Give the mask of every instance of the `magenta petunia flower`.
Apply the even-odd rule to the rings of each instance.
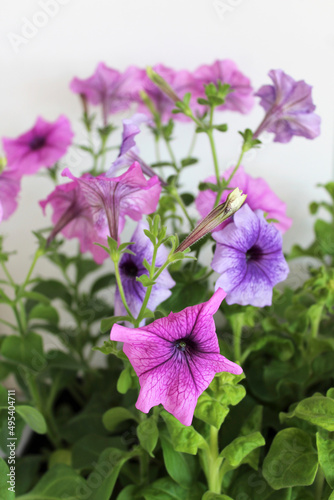
[[[6,153],[8,166],[11,169],[19,170],[20,174],[33,174],[42,167],[51,167],[65,154],[72,141],[73,135],[69,120],[64,116],[60,116],[54,123],[47,122],[43,118],[39,117],[32,129],[18,137],[17,139],[3,138],[3,147]]]
[[[17,198],[20,188],[21,177],[18,172],[13,170],[6,169],[0,173],[0,221],[8,219],[17,208]]]
[[[190,121],[191,119],[181,113],[177,114],[173,114],[172,111],[175,107],[175,102],[163,92],[158,86],[153,83],[144,71],[142,75],[142,88],[151,100],[160,115],[163,122],[167,122],[170,118],[180,121]],[[194,88],[194,79],[191,73],[185,70],[178,71],[160,64],[154,66],[151,68],[166,81],[181,101],[186,92],[191,92]],[[139,99],[139,104],[138,111],[152,116],[149,110],[143,102]]]
[[[131,312],[136,319],[140,311],[146,292],[146,288],[135,278],[145,274],[149,274],[143,263],[144,258],[150,264],[152,263],[153,249],[153,245],[149,239],[145,234],[143,229],[148,229],[148,225],[145,221],[140,221],[130,241],[135,243],[128,248],[136,255],[124,253],[119,264],[119,269],[126,300]],[[166,268],[157,279],[156,283],[153,287],[147,306],[149,309],[154,311],[159,304],[168,298],[171,294],[170,290],[175,284]],[[169,251],[163,245],[158,248],[155,264],[156,267],[161,267],[167,259]],[[118,288],[116,288],[115,301],[115,315],[122,316],[127,314],[121,299]]]
[[[267,213],[269,219],[275,219],[280,221],[274,225],[283,233],[290,228],[292,221],[286,214],[286,204],[280,200],[274,192],[270,188],[266,181],[261,178],[254,178],[245,172],[242,166],[240,166],[233,178],[230,184],[230,189],[237,187],[243,191],[247,196],[246,202],[252,210],[260,209]],[[196,207],[201,216],[204,217],[211,211],[214,205],[217,194],[209,189],[200,192],[196,199]],[[225,171],[222,178],[227,180],[234,169],[232,167]],[[221,225],[214,230],[219,231],[233,220],[229,219]],[[216,180],[215,176],[211,176],[203,181],[216,184]],[[220,203],[225,201],[230,190],[225,190],[222,195]]]
[[[225,301],[229,304],[252,305],[258,307],[263,307],[272,304],[272,289],[278,283],[286,279],[289,270],[282,251],[282,234],[271,224],[267,223],[261,210],[252,211],[246,203],[234,216],[234,221],[220,231],[214,233],[213,238],[218,242],[211,267],[221,275],[216,282],[216,288],[223,287],[227,294]]]
[[[193,88],[193,98],[206,98],[203,85],[207,85],[211,82],[217,84],[218,80],[223,84],[229,84],[233,91],[227,95],[225,103],[216,109],[222,110],[237,111],[243,113],[248,113],[252,108],[254,104],[253,91],[249,79],[241,72],[233,61],[227,59],[225,60],[218,60],[210,65],[202,65],[194,71],[193,76],[196,82],[196,87]],[[204,105],[192,103],[202,114],[205,109]]]
[[[156,320],[148,326],[135,329],[114,325],[110,335],[111,340],[124,342],[123,349],[138,375],[141,388],[136,407],[145,414],[154,406],[161,404],[184,425],[191,425],[192,420],[198,397],[209,385],[214,377],[215,373],[225,371],[236,374],[242,373],[241,367],[220,355],[218,341],[215,331],[213,315],[218,309],[226,294],[222,289],[218,289],[209,301],[198,305],[189,307],[178,313],[170,313],[167,317]]]
[[[113,239],[117,240],[124,227],[126,215],[136,221],[141,219],[143,214],[150,214],[154,212],[158,203],[161,190],[159,180],[156,175],[147,181],[143,175],[142,171],[139,164],[136,161],[125,173],[118,177],[109,178],[104,175],[87,178],[88,177],[75,178],[67,168],[61,174],[73,180],[77,180],[87,204],[90,208],[96,230],[101,235],[109,234]]]
[[[88,102],[94,105],[102,105],[105,115],[105,119],[108,114],[115,113],[119,111],[127,109],[135,98],[136,92],[140,88],[141,74],[141,70],[134,67],[129,67],[123,74],[116,70],[108,67],[103,63],[99,63],[93,75],[86,79],[75,78],[70,82],[70,87],[73,92],[84,96]]]
[[[273,85],[265,85],[261,87],[255,95],[261,98],[260,103],[266,112],[264,119],[254,134],[254,137],[258,137],[264,130],[275,134],[274,141],[284,143],[289,142],[294,135],[301,136],[312,140],[320,134],[320,124],[321,120],[319,116],[313,113],[315,109],[312,99],[312,87],[303,81],[296,81],[281,70],[270,70],[269,75],[273,82]]]
[[[52,221],[55,226],[48,239],[50,242],[60,231],[67,239],[78,238],[80,243],[80,250],[83,254],[88,251],[92,253],[94,260],[100,265],[108,256],[104,249],[93,243],[96,242],[107,246],[107,238],[108,232],[106,231],[104,235],[97,232],[91,211],[81,190],[78,180],[74,179],[73,181],[68,183],[57,186],[53,192],[44,200],[39,202],[45,214],[46,207],[49,203],[53,209]],[[91,177],[87,173],[84,177],[87,179]]]

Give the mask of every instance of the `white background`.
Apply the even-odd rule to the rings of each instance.
[[[270,83],[267,73],[271,69],[281,68],[296,79],[303,79],[313,86],[313,97],[322,120],[322,135],[314,141],[296,137],[288,144],[267,144],[256,156],[244,162],[247,171],[254,176],[263,176],[280,197],[288,204],[288,215],[294,219],[293,227],[285,236],[285,249],[295,242],[305,245],[312,239],[312,219],[308,213],[308,204],[312,199],[321,199],[322,193],[315,185],[333,179],[333,107],[334,71],[333,58],[334,40],[333,27],[334,1],[327,0],[221,0],[216,3],[212,0],[128,0],[124,1],[54,0],[59,9],[53,16],[40,16],[42,0],[0,0],[1,14],[0,18],[1,52],[0,105],[1,109],[0,136],[16,137],[30,128],[39,114],[52,122],[62,113],[68,116],[75,130],[80,131],[78,123],[80,108],[78,98],[69,91],[69,83],[74,76],[85,78],[92,74],[98,62],[103,61],[109,66],[122,70],[131,64],[143,67],[161,62],[176,69],[186,68],[191,70],[202,64],[208,64],[217,59],[229,58],[235,60],[241,70],[250,78],[255,89],[266,83]],[[1,225],[1,231],[6,237],[6,251],[18,249],[18,254],[11,259],[10,268],[17,279],[22,280],[36,245],[30,231],[49,225],[49,218],[44,218],[36,201],[46,197],[53,188],[49,180],[40,176],[24,178],[19,208],[15,214]],[[230,133],[219,135],[218,150],[221,167],[226,168],[238,156],[240,141],[236,132],[247,127],[255,128],[263,115],[262,108],[258,107],[249,116],[227,113],[220,121],[229,120]],[[186,171],[182,180],[188,191],[194,189],[198,182],[214,171],[206,137],[200,137],[194,154],[201,156],[201,163]],[[188,124],[177,128],[177,139],[174,146],[178,157],[185,156],[191,139],[191,133]],[[139,140],[142,156],[148,161],[154,161],[154,150],[147,134]],[[30,37],[15,45],[12,36],[26,34],[27,20],[45,26],[36,28]],[[84,157],[81,164],[68,160],[76,176],[84,164]],[[114,141],[119,143],[120,131]],[[38,270],[43,273],[44,262]]]

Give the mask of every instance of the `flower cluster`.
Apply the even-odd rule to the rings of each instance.
[[[295,135],[313,139],[320,133],[320,121],[311,98],[311,87],[301,80],[297,82],[280,70],[269,72],[274,85],[265,85],[254,94],[249,80],[231,60],[219,60],[210,65],[203,65],[192,72],[185,70],[177,71],[160,64],[148,71],[132,66],[122,73],[100,62],[93,76],[85,79],[73,78],[70,88],[81,97],[84,107],[83,120],[89,134],[96,125],[89,111],[89,105],[102,107],[103,127],[96,127],[102,146],[97,152],[92,143],[78,146],[91,154],[94,164],[89,171],[75,177],[68,167],[61,173],[68,181],[57,186],[40,204],[44,212],[51,205],[53,227],[42,250],[50,251],[50,243],[60,233],[67,239],[78,238],[81,252],[90,252],[96,264],[102,264],[109,254],[115,266],[116,289],[110,338],[124,343],[123,349],[138,376],[141,388],[136,407],[146,413],[154,406],[161,404],[184,425],[191,424],[198,397],[206,390],[217,372],[243,373],[240,366],[221,355],[213,317],[225,296],[226,303],[264,307],[272,304],[273,287],[287,277],[289,270],[282,251],[282,234],[292,225],[284,202],[275,194],[264,179],[251,177],[241,165],[244,152],[261,144],[258,138],[264,130],[274,133],[274,142],[288,142]],[[56,180],[56,163],[63,158],[72,142],[73,134],[68,118],[61,116],[52,124],[39,117],[33,128],[15,139],[3,138],[6,161],[0,164],[0,223],[15,211],[22,176],[34,174],[45,166]],[[195,131],[208,134],[216,176],[204,176],[195,197],[179,191],[182,169],[197,162],[189,155],[178,162],[171,150],[173,119],[195,123]],[[233,168],[220,172],[213,134],[227,131],[226,124],[214,125],[214,110],[250,113],[256,97],[260,97],[260,104],[267,114],[254,133],[248,129],[241,133],[243,140],[239,159]],[[197,278],[206,282],[213,270],[217,273],[214,295],[208,289],[202,303],[181,309],[172,301],[173,289],[184,290],[183,271],[195,289]],[[144,124],[154,132],[156,143],[163,136],[172,161],[162,162],[157,154],[157,164],[150,165],[140,156],[135,138]],[[118,158],[106,168],[104,160],[109,149],[106,142],[114,126],[108,122],[110,114],[129,109],[135,102],[138,113],[123,121],[123,134]],[[216,244],[212,262],[202,266],[197,263],[202,247],[210,238],[210,231]],[[120,241],[127,217],[138,223],[130,242]],[[181,261],[187,258],[186,251],[196,243],[196,260],[191,268]],[[176,209],[181,209],[189,224],[189,232],[179,245],[178,234],[186,232]],[[174,168],[172,177],[157,176],[155,168],[164,165]],[[202,220],[195,222],[186,209],[194,201]],[[141,219],[148,214],[156,214],[147,223]],[[175,234],[167,237],[167,225]],[[126,169],[123,174],[115,176],[119,169]],[[102,165],[96,168],[99,157]]]

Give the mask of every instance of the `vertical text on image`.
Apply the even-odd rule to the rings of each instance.
[[[14,389],[9,389],[8,392],[7,402],[8,414],[8,425],[7,448],[7,460],[9,471],[7,474],[8,491],[15,492],[16,474],[15,475],[16,452],[16,442],[17,438],[15,436],[15,407],[16,397]]]

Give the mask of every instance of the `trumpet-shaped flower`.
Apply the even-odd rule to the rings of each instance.
[[[93,75],[86,79],[74,78],[69,86],[73,92],[82,95],[90,103],[94,105],[102,105],[106,117],[108,115],[128,108],[133,98],[135,81],[138,81],[137,73],[141,71],[134,67],[129,67],[123,74],[116,70],[108,67],[103,63],[99,63]]]
[[[292,220],[286,216],[286,204],[280,200],[274,192],[270,188],[266,181],[261,178],[254,178],[245,172],[241,165],[230,183],[229,189],[237,187],[242,190],[244,194],[247,194],[247,203],[252,210],[260,209],[268,214],[268,218],[279,220],[275,225],[283,234],[291,226]],[[202,217],[206,216],[212,209],[214,205],[217,193],[209,189],[200,192],[196,199],[196,208]],[[222,178],[227,180],[232,172],[233,167],[224,172]],[[230,190],[225,190],[222,195],[220,203],[225,201]],[[210,176],[203,182],[216,183],[216,177]],[[225,226],[233,220],[231,218],[215,229],[217,231]]]
[[[269,75],[273,82],[273,85],[265,85],[261,87],[255,95],[261,98],[260,103],[266,112],[264,119],[254,134],[254,137],[258,137],[264,130],[275,134],[274,141],[284,143],[289,142],[294,135],[312,139],[316,138],[320,133],[320,117],[312,112],[316,109],[311,97],[312,87],[303,81],[296,81],[281,70],[270,70]]]
[[[215,254],[211,266],[220,276],[216,283],[216,288],[223,287],[227,294],[225,301],[229,304],[252,305],[258,307],[263,307],[272,304],[272,288],[287,277],[289,270],[282,251],[282,235],[274,226],[266,221],[261,210],[252,211],[246,203],[234,216],[234,221],[226,227],[219,231],[214,233],[213,237],[217,243]]]
[[[131,239],[134,244],[129,247],[135,255],[124,253],[120,261],[119,266],[120,274],[126,300],[132,314],[137,317],[141,308],[146,292],[146,288],[135,278],[144,274],[148,275],[148,272],[142,263],[145,258],[150,265],[152,263],[153,249],[153,244],[145,234],[143,229],[148,229],[148,223],[140,221]],[[151,295],[147,305],[149,309],[154,310],[162,302],[168,298],[171,294],[170,289],[176,284],[166,269],[161,273],[152,289]],[[169,251],[163,245],[158,248],[156,257],[155,266],[159,267],[164,264],[167,259]],[[116,288],[115,301],[115,315],[122,316],[127,314],[121,299],[118,288]]]
[[[158,178],[155,176],[147,181],[143,175],[142,171],[139,164],[136,161],[125,173],[118,177],[110,178],[103,175],[88,178],[84,176],[80,178],[75,178],[68,169],[64,170],[62,175],[78,181],[83,196],[90,210],[97,233],[103,235],[109,234],[113,239],[117,240],[124,227],[126,215],[138,222],[144,214],[149,214],[155,211],[160,196],[161,188]]]
[[[65,154],[72,141],[73,135],[68,119],[64,116],[60,116],[54,123],[47,122],[43,118],[39,117],[32,129],[18,137],[17,139],[3,138],[3,145],[7,158],[9,168],[13,170],[18,170],[21,175],[26,174],[33,174],[42,167],[51,167]]]
[[[146,413],[154,406],[161,404],[184,425],[191,425],[194,412],[198,397],[210,384],[215,374],[224,371],[236,374],[242,373],[241,367],[227,359],[219,353],[219,346],[214,324],[213,315],[218,309],[226,294],[222,289],[218,289],[209,301],[198,305],[189,307],[178,313],[170,313],[167,317],[155,320],[150,325],[135,329],[114,325],[110,335],[111,340],[124,342],[123,350],[128,357],[138,376],[141,389],[136,405],[139,410]]]
[[[211,83],[217,84],[218,80],[223,84],[229,84],[231,88],[232,92],[228,94],[224,104],[216,108],[220,110],[224,110],[237,111],[243,113],[248,113],[252,108],[254,104],[253,91],[249,79],[241,72],[233,61],[227,59],[225,60],[218,60],[210,65],[202,65],[192,73],[196,83],[196,89],[193,93],[193,97],[200,98],[205,98],[204,85]],[[202,105],[196,104],[197,110],[198,108],[202,114],[205,109]]]
[[[17,197],[20,190],[20,181],[21,179],[17,172],[7,169],[6,169],[0,173],[0,221],[8,219],[17,208]]]
[[[54,227],[48,239],[49,243],[59,232],[68,239],[78,238],[80,243],[80,251],[83,253],[90,251],[95,261],[100,264],[108,257],[107,253],[99,246],[94,244],[95,241],[106,246],[107,242],[107,230],[104,235],[97,232],[94,222],[91,210],[80,188],[79,181],[75,179],[68,183],[57,186],[53,192],[44,200],[39,202],[45,215],[46,207],[49,203],[53,209],[52,220]],[[91,178],[87,174],[85,178]]]

